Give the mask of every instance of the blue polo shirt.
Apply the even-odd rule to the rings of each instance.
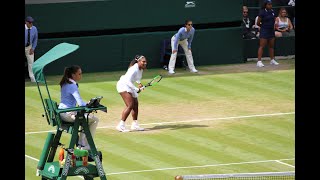
[[[259,16],[261,19],[261,28],[269,29],[273,29],[274,28],[275,20],[275,11],[274,13],[273,9],[267,10],[268,9],[264,9],[260,10],[258,17]]]
[[[33,25],[30,29],[30,43],[32,44],[32,48],[34,51],[37,45],[38,39],[38,31],[36,27],[34,26]],[[25,27],[25,47],[27,44],[28,38],[27,40],[28,34],[28,28],[26,24]]]
[[[64,84],[61,88],[61,96],[60,103],[58,108],[61,109],[77,107],[76,106],[78,103],[78,106],[84,106],[87,104],[82,99],[79,92],[78,86],[77,86],[75,81],[71,79],[68,79],[73,83],[69,84],[68,83]]]
[[[190,31],[188,33],[187,30],[185,27],[181,27],[175,35],[174,45],[173,50],[177,50],[178,48],[178,41],[181,41],[187,39],[188,43],[188,48],[191,49],[191,46],[195,31],[196,30],[192,27]]]

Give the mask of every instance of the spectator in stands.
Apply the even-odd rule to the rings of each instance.
[[[28,66],[29,75],[31,82],[35,82],[35,78],[32,70],[32,66],[34,62],[34,52],[37,45],[38,37],[38,32],[36,26],[33,25],[34,20],[31,16],[27,16],[25,20],[25,55],[27,60]]]
[[[125,124],[126,120],[130,113],[131,113],[133,120],[132,124],[131,125],[131,130],[133,131],[143,131],[144,129],[139,126],[138,121],[138,93],[142,91],[145,87],[140,83],[142,76],[143,72],[147,65],[147,59],[142,55],[136,55],[134,59],[132,60],[126,73],[120,77],[120,79],[117,83],[116,87],[118,92],[122,98],[126,106],[123,110],[121,115],[121,119],[116,128],[119,132],[126,132],[131,131],[127,129],[126,130]],[[138,85],[138,87],[135,86],[134,83],[135,81]]]
[[[280,8],[278,17],[276,17],[275,24],[275,28],[277,33],[278,31],[279,34],[276,33],[276,38],[277,37],[286,36],[294,36],[295,34],[295,30],[294,32],[293,26],[290,19],[287,17],[287,13],[286,9],[282,7],[283,8]]]
[[[82,71],[79,65],[73,65],[69,67],[65,68],[63,76],[61,79],[60,84],[59,82],[61,89],[61,97],[60,102],[58,108],[61,109],[72,108],[77,106],[86,106],[87,103],[83,101],[80,95],[79,90],[78,83],[76,83],[82,79]],[[96,129],[98,125],[99,119],[91,113],[89,115],[85,113],[85,117],[88,117],[88,123],[90,131],[92,138],[95,136]],[[78,141],[78,146],[82,149],[90,150],[91,149],[86,137],[85,133],[81,132]],[[77,112],[75,111],[70,111],[72,112],[60,113],[60,115],[62,120],[66,122],[75,122],[76,117],[75,117]]]
[[[278,65],[279,63],[275,61],[274,57],[274,53],[275,33],[275,13],[272,8],[272,1],[270,0],[264,0],[264,4],[259,13],[257,21],[257,24],[260,25],[260,33],[259,37],[260,37],[258,52],[258,58],[257,67],[264,67],[264,65],[261,60],[263,54],[263,50],[266,45],[268,44],[269,49],[269,53],[270,59],[271,59],[270,64],[274,65]]]
[[[242,14],[243,14],[242,22],[243,36],[244,39],[256,39],[256,35],[257,29],[254,28],[254,22],[253,20],[249,18],[248,13],[248,8],[247,6],[243,6]]]
[[[276,0],[278,1],[277,4],[278,6],[283,7],[281,6],[286,6],[287,10],[286,8],[287,12],[287,17],[292,21],[290,22],[294,22],[295,16],[295,0]],[[287,7],[288,5],[292,7]]]
[[[174,71],[177,55],[178,48],[178,44],[180,44],[183,49],[185,53],[188,66],[191,72],[196,73],[199,71],[195,68],[192,53],[191,48],[191,44],[193,40],[194,36],[195,30],[193,27],[192,21],[190,20],[186,20],[185,23],[185,27],[181,27],[178,31],[177,33],[172,36],[171,41],[172,53],[169,62],[168,72],[169,74],[173,74],[175,73]]]

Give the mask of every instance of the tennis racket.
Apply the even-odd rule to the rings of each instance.
[[[150,86],[154,86],[158,83],[159,83],[162,78],[162,75],[158,75],[156,76],[152,79],[152,80],[142,87],[140,89],[138,92],[139,94],[141,91],[141,90],[145,89],[145,88]]]
[[[145,88],[150,86],[154,86],[161,81],[162,77],[162,75],[158,75],[156,76],[149,82],[143,87]]]

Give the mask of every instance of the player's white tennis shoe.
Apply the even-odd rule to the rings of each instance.
[[[264,67],[264,63],[263,65],[262,61],[258,61],[257,63],[257,67]]]
[[[116,128],[118,131],[123,132],[128,132],[131,130],[126,129],[125,125],[118,124]]]
[[[277,63],[273,58],[270,62],[271,65],[279,65],[278,61]]]
[[[144,128],[141,128],[138,123],[134,123],[134,121],[131,126],[131,130],[134,131],[144,131]]]

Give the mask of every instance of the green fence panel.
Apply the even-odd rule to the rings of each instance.
[[[163,0],[159,1],[151,0],[136,0],[132,1],[124,0],[107,0],[103,1],[72,2],[58,3],[25,4],[25,14],[33,17],[40,33],[71,32],[103,30],[114,29],[122,29],[144,27],[154,27],[161,26],[180,25],[184,24],[185,19],[189,19],[193,20],[195,24],[241,21],[241,14],[242,0],[234,0],[230,1],[218,0],[199,0],[195,1],[177,0]]]
[[[38,45],[36,52],[36,59],[56,45],[62,42],[66,42],[79,45],[81,47],[76,51],[66,56],[60,61],[54,62],[43,71],[48,74],[62,74],[64,67],[74,64],[77,64],[83,67],[83,72],[96,72],[122,70],[127,68],[132,58],[137,54],[142,54],[146,56],[148,60],[148,68],[160,68],[160,52],[161,42],[165,39],[170,39],[176,31],[171,31],[167,32],[139,33],[134,34],[112,35],[81,37],[50,39],[40,39]],[[243,62],[243,41],[241,37],[241,27],[237,27],[233,28],[220,28],[201,30],[196,30],[192,46],[192,50],[195,64],[197,66],[205,65],[224,64],[238,63]]]
[[[75,64],[79,65],[83,68],[83,72],[97,72],[111,70],[116,70],[124,67],[122,60],[122,44],[123,38],[120,36],[116,36],[110,35],[106,37],[94,36],[84,37],[48,39],[40,39],[35,54],[35,59],[38,59],[40,57],[53,47],[59,43],[66,42],[79,45],[80,47],[78,50],[61,58],[64,58],[60,61],[56,61],[54,62],[44,69],[44,73],[51,75],[63,74],[64,67],[69,66]]]
[[[194,46],[193,51],[195,59],[195,65],[206,65],[227,64],[238,63],[243,62],[243,49],[242,28],[240,27],[236,27],[234,28],[223,28],[213,29],[201,30],[201,33],[197,33],[195,41],[192,46]]]
[[[289,37],[279,37],[275,39],[275,45],[274,50],[275,56],[282,56],[295,55],[295,36],[291,36]],[[258,49],[259,47],[259,39],[250,39],[248,40],[243,40],[243,52],[244,58],[242,59],[246,60],[248,58],[257,58]],[[269,53],[268,46],[265,46],[263,53],[263,57],[269,57]]]

